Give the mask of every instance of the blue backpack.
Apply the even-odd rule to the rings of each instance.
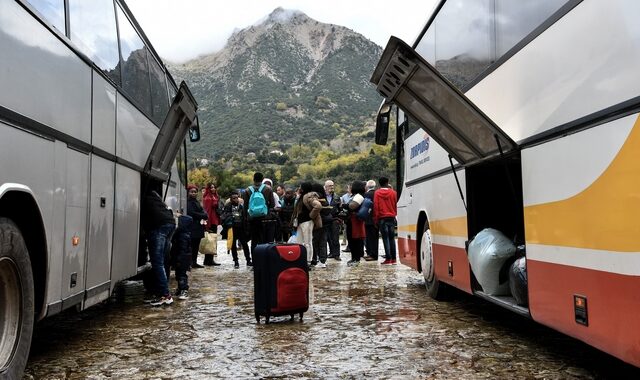
[[[249,217],[253,218],[266,216],[268,214],[268,210],[267,203],[262,191],[266,184],[262,184],[256,192],[254,186],[250,186],[251,195],[249,199],[248,212]]]
[[[356,217],[360,220],[365,221],[368,217],[371,212],[371,207],[372,209],[373,204],[372,200],[368,198],[364,198],[363,202],[357,210]]]

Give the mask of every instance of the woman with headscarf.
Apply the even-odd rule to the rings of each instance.
[[[221,225],[220,217],[220,213],[219,209],[221,200],[217,192],[216,186],[212,183],[208,183],[204,189],[202,201],[203,207],[208,216],[208,222],[206,228],[206,230],[217,235],[217,228],[220,223]],[[216,266],[221,264],[214,262],[214,254],[205,254],[204,263],[205,266]]]
[[[204,232],[208,218],[207,214],[197,199],[198,189],[196,185],[190,184],[187,188],[188,193],[187,206],[187,214],[193,218],[190,231],[191,237],[192,268],[203,268],[203,266],[197,263],[197,258],[199,251],[200,240],[204,237]]]

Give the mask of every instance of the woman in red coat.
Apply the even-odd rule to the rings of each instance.
[[[208,217],[207,230],[213,233],[217,233],[217,228],[220,223],[220,213],[219,215],[220,198],[217,192],[216,186],[212,183],[208,183],[204,191],[202,201],[204,210],[207,212]],[[214,261],[214,256],[206,253],[204,261],[204,266],[221,265]]]

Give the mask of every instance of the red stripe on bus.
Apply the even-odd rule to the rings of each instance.
[[[471,283],[469,263],[465,249],[438,244],[433,244],[435,269],[437,275],[440,280],[456,287],[471,294]],[[416,240],[398,237],[398,249],[400,262],[418,271],[417,243]],[[450,260],[453,265],[453,276],[450,276],[448,266]]]
[[[531,260],[527,260],[530,308],[534,320],[594,346],[636,366],[640,366],[640,326],[639,322],[640,310],[640,277],[624,275]],[[574,295],[585,296],[587,301],[588,327],[575,322]]]

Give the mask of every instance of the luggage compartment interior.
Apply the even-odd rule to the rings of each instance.
[[[524,244],[524,227],[523,206],[522,175],[520,154],[519,152],[466,168],[466,183],[468,228],[469,240],[473,238],[478,232],[485,228],[493,228],[499,230],[517,245]]]
[[[520,152],[510,154],[466,168],[467,209],[469,242],[481,231],[486,228],[492,228],[501,231],[517,247],[525,244],[521,161]],[[527,289],[526,281],[512,284],[518,289],[520,297],[516,299],[511,287],[511,294],[489,295],[481,286],[472,269],[472,286],[476,295],[525,316],[530,317],[526,299]],[[506,261],[500,271],[500,283],[504,281],[505,274],[508,281],[512,270],[511,265],[516,259],[524,254],[524,250],[516,248],[516,253],[512,259]],[[526,267],[522,274],[526,279]]]

